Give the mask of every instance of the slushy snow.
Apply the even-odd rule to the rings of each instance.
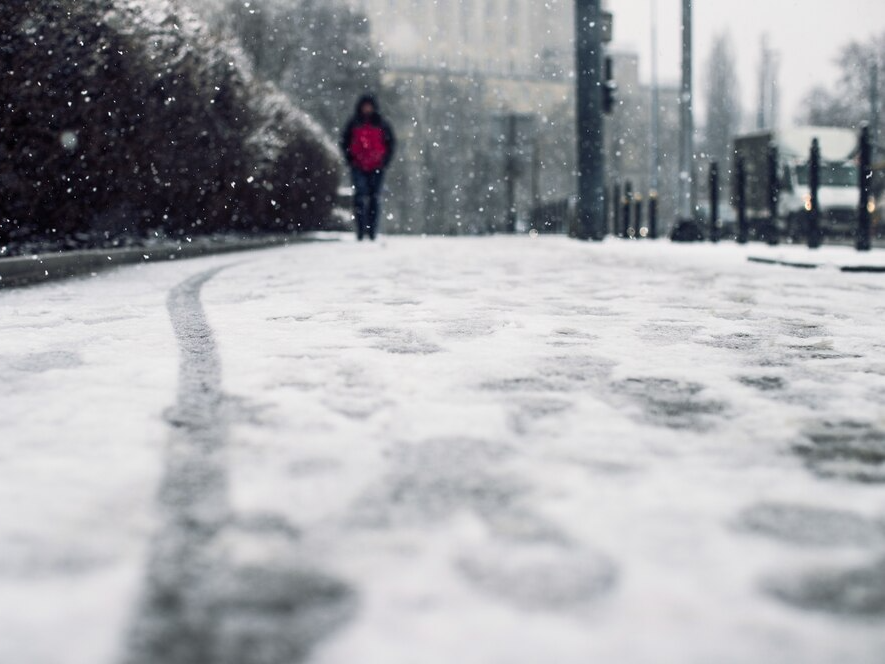
[[[89,278],[0,293],[0,635],[0,662],[75,664],[148,661],[131,655],[166,629],[150,600],[161,570],[190,551],[214,563],[183,596],[211,616],[226,616],[207,636],[225,644],[296,637],[288,652],[313,664],[669,663],[874,664],[885,654],[885,278],[830,270],[804,271],[746,262],[755,249],[609,241],[595,246],[552,237],[486,239],[388,239],[383,247],[344,241],[122,269]],[[181,404],[200,404],[179,393],[182,380],[206,381],[207,409],[225,423],[205,442]],[[220,378],[190,375],[182,334],[215,346]],[[175,546],[177,515],[193,506],[212,534],[197,547]],[[211,488],[194,481],[176,504],[162,490],[189,465],[214,472]],[[188,294],[206,319],[169,320],[191,300],[168,296],[190,278]],[[245,569],[278,575],[287,582],[239,584]],[[284,597],[306,579],[323,579],[299,597]],[[276,587],[275,614],[262,603]]]

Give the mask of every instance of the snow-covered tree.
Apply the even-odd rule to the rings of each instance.
[[[841,126],[857,129],[862,122],[872,122],[871,103],[874,65],[878,64],[878,87],[877,94],[880,105],[885,99],[885,32],[864,42],[854,41],[844,46],[837,60],[841,75],[835,86],[817,86],[805,97],[804,108],[798,119],[802,122],[815,125]],[[885,113],[879,113],[879,137],[885,136]]]
[[[30,237],[59,245],[92,243],[145,234],[155,229],[187,235],[218,231],[282,230],[315,227],[327,220],[339,177],[336,149],[319,127],[277,90],[252,76],[246,59],[233,44],[218,43],[189,11],[170,0],[26,0],[0,5],[0,98],[5,106],[0,116],[0,243]]]
[[[337,133],[348,117],[358,96],[367,90],[383,96],[380,60],[370,36],[368,20],[344,3],[332,0],[224,0],[219,10],[211,13],[213,26],[222,33],[233,34],[251,60],[257,75],[272,82],[288,95],[297,106],[309,114],[330,132]]]

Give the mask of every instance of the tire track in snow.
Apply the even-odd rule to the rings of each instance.
[[[226,456],[229,424],[235,411],[221,389],[222,368],[218,350],[200,298],[203,286],[228,265],[194,275],[169,292],[167,305],[180,353],[177,403],[165,414],[171,428],[165,456],[165,468],[158,499],[162,522],[151,548],[142,596],[128,636],[123,661],[127,664],[234,664],[279,664],[301,661],[314,643],[348,618],[354,610],[354,594],[345,584],[316,572],[290,566],[294,555],[287,555],[276,564],[256,566],[238,565],[230,554],[230,541],[256,535],[253,529],[240,529],[229,502]],[[293,537],[273,526],[259,537]]]

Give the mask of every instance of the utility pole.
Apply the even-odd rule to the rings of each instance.
[[[780,54],[771,48],[769,38],[767,34],[762,37],[761,56],[761,61],[759,73],[759,95],[756,126],[758,130],[769,129],[774,130],[778,128],[779,108],[779,101],[780,97],[778,85],[780,58]]]
[[[576,40],[577,112],[578,174],[578,236],[582,239],[602,240],[606,232],[605,213],[605,180],[603,102],[603,74],[604,62],[603,45],[606,38],[605,30],[610,24],[610,15],[602,13],[601,0],[575,0]]]
[[[650,196],[656,196],[659,184],[659,178],[660,158],[659,154],[660,132],[660,96],[658,70],[658,23],[657,0],[651,0],[652,25],[651,38],[651,57],[652,77],[651,100],[651,136],[650,175]]]
[[[879,92],[879,67],[878,62],[874,62],[871,67],[871,85],[870,92],[871,114],[871,139],[873,147],[873,152],[874,158],[879,149],[879,127],[880,123]]]
[[[768,104],[769,80],[769,69],[770,71],[769,58],[770,52],[768,46],[768,42],[767,35],[763,35],[762,39],[761,58],[759,73],[759,93],[757,113],[756,130],[762,130],[768,128],[767,114]]]
[[[780,107],[780,89],[779,84],[781,55],[779,51],[773,51],[771,55],[770,106],[770,128],[774,130],[779,129]]]
[[[694,141],[692,59],[692,0],[683,0],[682,47],[682,80],[680,102],[680,126],[681,135],[680,148],[679,223],[694,222],[695,211],[693,177]]]

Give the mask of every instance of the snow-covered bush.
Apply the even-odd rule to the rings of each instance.
[[[329,131],[338,134],[353,110],[355,101],[361,94],[370,91],[380,96],[383,102],[390,102],[382,84],[382,66],[377,44],[373,43],[368,18],[341,0],[188,0],[194,8],[203,13],[216,32],[233,36],[249,58],[257,75],[275,84],[300,108],[307,112]]]
[[[340,178],[336,148],[317,125],[272,86],[253,77],[247,60],[233,44],[214,41],[199,21],[171,0],[18,0],[0,7],[0,243],[33,238],[62,245],[87,243],[96,237],[116,238],[146,234],[156,229],[179,234],[315,229],[329,220],[334,193]]]

